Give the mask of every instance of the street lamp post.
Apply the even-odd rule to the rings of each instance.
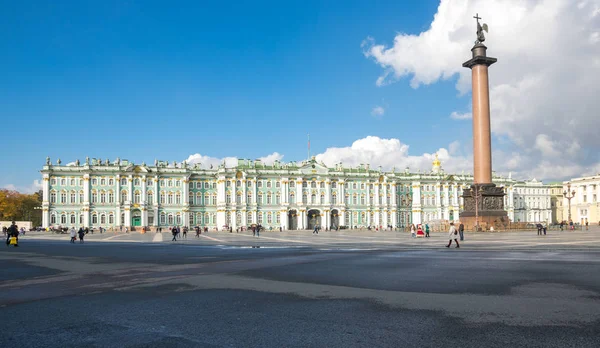
[[[571,199],[574,198],[576,192],[575,190],[571,191],[571,187],[570,183],[567,183],[567,190],[563,192],[564,197],[568,200],[568,223],[572,222],[571,221]]]
[[[474,185],[471,189],[471,195],[473,198],[475,202],[475,229],[477,233],[479,230],[478,211],[479,204],[479,200],[481,196],[481,192],[479,192],[479,187],[478,185]]]

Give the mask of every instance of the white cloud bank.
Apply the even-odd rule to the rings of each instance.
[[[539,178],[564,178],[572,173],[577,176],[597,172],[600,160],[596,150],[600,145],[600,139],[597,135],[597,120],[600,107],[600,36],[600,0],[441,0],[429,29],[417,35],[398,33],[391,48],[380,44],[368,37],[363,44],[364,54],[382,67],[384,71],[375,83],[381,86],[410,76],[410,85],[414,88],[458,76],[456,87],[461,95],[470,91],[471,71],[462,67],[462,63],[470,58],[470,51],[475,39],[475,21],[472,17],[477,12],[490,27],[485,43],[488,47],[488,56],[498,57],[498,62],[490,67],[490,87],[492,130],[495,135],[509,140],[516,153],[504,153],[497,155],[522,167],[515,168]],[[467,113],[454,112],[450,118],[467,119]],[[499,167],[510,165],[503,161]]]
[[[220,158],[203,155],[197,153],[191,155],[185,160],[188,164],[193,165],[199,163],[202,168],[210,168],[212,164],[213,168],[216,168],[225,162],[226,167],[233,167],[237,166],[238,162],[238,157],[228,157]],[[263,164],[271,165],[276,161],[281,161],[285,157],[277,152],[273,153],[263,157],[259,157]]]
[[[17,191],[21,193],[25,193],[30,194],[38,191],[42,189],[42,184],[41,180],[33,180],[33,181],[30,185],[26,186],[19,186],[12,184],[7,184],[1,188],[9,190],[13,191]]]

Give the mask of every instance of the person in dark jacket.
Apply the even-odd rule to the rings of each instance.
[[[14,244],[15,247],[18,247],[18,237],[19,233],[18,227],[15,222],[13,220],[11,225],[7,230],[7,238],[6,242],[7,246],[9,246],[11,237],[15,237],[16,238],[16,242],[17,244]]]
[[[80,243],[84,243],[84,241],[85,231],[82,229],[81,228],[78,232],[79,235]]]
[[[458,230],[460,238],[460,241],[463,241],[464,239],[464,225],[465,224],[461,223],[460,222]]]

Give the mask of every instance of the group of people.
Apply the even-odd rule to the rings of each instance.
[[[85,234],[89,233],[89,229],[87,228],[80,227],[78,231],[76,231],[74,227],[71,227],[70,231],[70,235],[71,239],[70,238],[70,243],[75,243],[78,234],[80,242],[80,243],[84,243],[84,238]]]
[[[450,222],[449,235],[449,242],[445,247],[449,248],[454,240],[457,249],[460,247],[458,240],[464,241],[464,224],[460,223],[457,229],[454,222]],[[423,237],[427,238],[430,237],[430,228],[428,224],[425,224],[424,229],[422,224],[416,224],[418,225],[411,224],[410,227],[411,237],[415,238],[419,237]]]
[[[411,235],[413,238],[420,237],[430,237],[430,228],[428,224],[425,224],[425,233],[423,230],[423,225],[421,224],[416,224],[418,225],[411,224],[410,227]]]

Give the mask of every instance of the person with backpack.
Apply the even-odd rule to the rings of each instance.
[[[15,222],[13,220],[11,225],[7,230],[7,237],[8,235],[6,242],[7,246],[13,245],[18,248],[18,239],[19,231],[18,227]],[[15,243],[12,243],[12,238],[14,238]]]

